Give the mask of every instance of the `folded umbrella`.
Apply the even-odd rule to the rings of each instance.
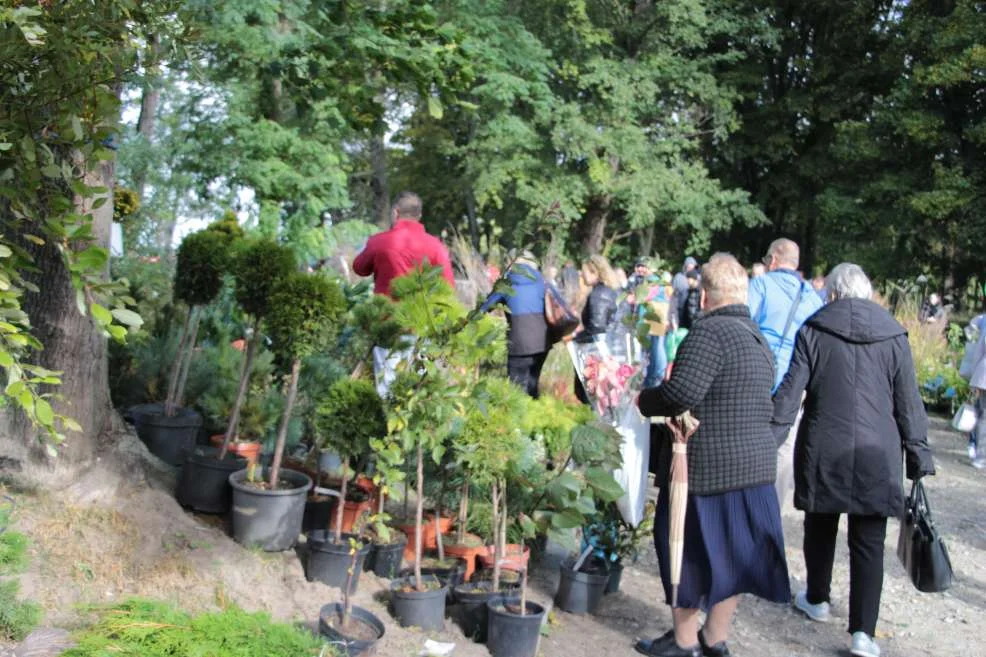
[[[680,583],[684,544],[684,529],[687,504],[688,486],[687,441],[697,430],[700,422],[688,411],[668,420],[667,424],[673,436],[670,470],[668,479],[670,501],[669,524],[670,569],[672,592],[672,608],[677,606],[678,587]]]

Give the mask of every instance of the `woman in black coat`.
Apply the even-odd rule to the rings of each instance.
[[[591,290],[581,313],[581,325],[574,338],[577,343],[589,343],[601,336],[605,336],[613,327],[617,309],[617,282],[616,277],[608,262],[603,256],[593,255],[583,265],[581,271],[582,282]],[[575,394],[580,401],[588,405],[589,401],[581,382],[576,375],[575,380]]]
[[[935,472],[927,441],[927,418],[919,392],[906,331],[887,311],[871,300],[872,286],[858,265],[843,263],[834,268],[826,280],[829,303],[809,318],[799,332],[790,368],[774,397],[773,425],[779,445],[795,419],[804,395],[804,413],[795,444],[795,507],[805,512],[803,545],[807,574],[807,590],[796,595],[794,605],[815,621],[830,620],[829,595],[839,514],[849,514],[851,653],[862,657],[878,657],[879,649],[873,641],[883,580],[883,557],[887,518],[900,515],[904,504],[902,453],[906,459],[906,474],[910,480]]]

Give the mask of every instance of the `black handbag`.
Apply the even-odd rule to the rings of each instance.
[[[926,492],[919,478],[914,481],[910,495],[905,502],[905,508],[901,523],[897,554],[915,587],[921,592],[941,592],[947,590],[952,584],[953,572],[945,543],[935,527],[933,522]]]

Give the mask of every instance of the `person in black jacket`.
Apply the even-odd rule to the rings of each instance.
[[[600,255],[593,255],[583,263],[581,270],[582,281],[590,291],[581,314],[581,326],[575,335],[575,341],[581,343],[589,343],[605,335],[613,328],[617,309],[617,279],[606,258]],[[575,393],[577,398],[587,405],[589,401],[581,382],[576,375],[575,380]]]
[[[741,593],[749,593],[774,602],[790,602],[790,591],[779,505],[773,486],[776,474],[777,448],[771,428],[774,363],[765,340],[751,319],[746,302],[748,280],[744,268],[729,254],[715,254],[702,269],[702,312],[680,346],[669,381],[640,393],[639,409],[646,416],[676,416],[689,409],[701,424],[687,443],[688,491],[684,530],[684,553],[676,607],[672,611],[674,629],[656,639],[637,642],[635,649],[652,657],[699,657],[703,655],[729,656],[726,639]],[[663,471],[655,474],[661,489],[655,516],[654,537],[665,594],[671,604],[669,491],[666,483],[668,458]],[[708,610],[705,626],[698,631],[699,610]]]
[[[805,390],[804,415],[795,441],[795,508],[805,511],[803,547],[807,573],[807,590],[796,594],[795,606],[813,620],[824,621],[830,619],[830,585],[840,513],[849,514],[850,582],[849,625],[854,656],[877,657],[880,651],[873,640],[880,602],[887,517],[901,515],[904,503],[902,453],[906,458],[906,474],[910,480],[935,472],[927,441],[927,418],[918,389],[906,330],[884,309],[871,300],[872,286],[860,267],[845,262],[834,268],[825,281],[829,302],[808,319],[798,333],[792,363],[774,398],[773,427],[779,445],[797,416]]]

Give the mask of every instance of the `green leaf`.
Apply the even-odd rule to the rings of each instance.
[[[443,106],[439,98],[430,94],[427,98],[427,107],[429,115],[432,118],[438,120],[442,119],[444,114]]]
[[[598,499],[604,502],[614,501],[623,496],[625,492],[608,471],[598,467],[593,467],[586,470],[586,479],[589,485],[595,492]]]
[[[75,141],[81,141],[84,135],[81,121],[78,116],[71,116],[71,127],[74,137]]]
[[[11,256],[13,252],[7,245],[0,244],[0,258],[6,258]]]
[[[584,522],[585,516],[577,510],[573,508],[567,508],[556,512],[552,515],[551,520],[552,526],[559,529],[571,529],[581,526]]]
[[[8,368],[14,364],[14,360],[10,353],[5,350],[0,349],[0,367]]]
[[[112,324],[106,327],[111,337],[116,341],[120,343],[125,342],[127,333],[127,329],[122,326],[116,324]]]
[[[109,310],[97,303],[93,303],[90,308],[93,318],[101,325],[105,326],[112,323],[113,317]]]
[[[63,427],[65,430],[77,432],[82,432],[82,428],[77,421],[72,418],[63,416],[61,419]]]
[[[100,247],[92,246],[75,255],[75,263],[82,268],[90,270],[100,270],[104,267],[108,260],[108,251]]]
[[[76,289],[76,302],[77,308],[82,315],[86,315],[86,300],[84,292],[82,289]]]
[[[120,323],[131,327],[138,328],[143,325],[144,321],[139,314],[128,309],[120,308],[116,308],[111,311],[112,316]]]
[[[54,415],[50,405],[46,400],[40,398],[35,401],[35,414],[38,422],[46,426],[53,424]]]

